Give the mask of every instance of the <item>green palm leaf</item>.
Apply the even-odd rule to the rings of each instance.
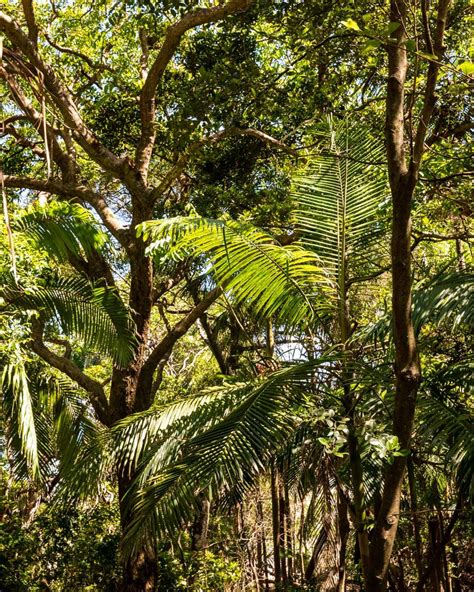
[[[384,149],[382,143],[371,137],[365,128],[329,118],[324,130],[320,153],[310,156],[307,174],[295,177],[293,195],[297,204],[296,214],[298,225],[302,233],[301,243],[307,248],[313,250],[321,259],[342,294],[343,286],[355,272],[360,259],[366,263],[368,237],[378,237],[383,227],[378,215],[387,197],[386,179],[374,165],[382,160]]]
[[[416,287],[413,297],[413,323],[418,334],[426,323],[440,324],[444,323],[449,326],[449,330],[453,330],[463,325],[472,326],[474,319],[474,274],[468,271],[444,274]],[[363,331],[366,337],[370,337],[383,341],[391,336],[391,316],[386,314],[377,321]]]
[[[264,318],[278,316],[292,324],[314,318],[315,308],[327,306],[324,295],[328,290],[328,281],[314,255],[299,246],[282,247],[268,234],[249,225],[232,221],[214,220],[197,217],[167,219],[143,223],[139,230],[145,240],[150,241],[148,252],[162,254],[165,249],[169,257],[181,258],[192,257],[206,257],[215,279],[237,302],[251,306],[257,317]]]
[[[83,278],[61,278],[47,281],[45,285],[25,288],[12,284],[4,286],[1,294],[10,308],[40,310],[48,321],[57,322],[63,334],[69,334],[83,340],[87,345],[111,356],[117,364],[124,364],[132,357],[135,342],[133,328],[129,313],[115,289],[103,286],[96,287]]]
[[[100,251],[104,246],[108,238],[100,229],[92,214],[80,205],[61,201],[54,200],[44,205],[34,204],[30,206],[17,217],[13,224],[13,229],[27,235],[37,247],[46,250],[50,256],[59,261],[67,261],[70,254],[79,256],[83,254],[87,256],[96,251]]]
[[[40,475],[40,467],[38,451],[36,418],[33,409],[33,402],[23,356],[16,346],[10,354],[9,359],[4,360],[2,365],[1,382],[2,400],[9,426],[10,438],[18,441],[20,453],[25,460],[27,468],[31,473],[34,479],[38,479]]]
[[[324,375],[325,367],[334,359],[329,356],[278,371],[262,381],[233,389],[233,394],[225,414],[209,428],[206,421],[197,435],[186,440],[178,455],[180,460],[176,462],[177,455],[173,454],[172,464],[157,472],[149,468],[145,457],[144,472],[138,476],[135,486],[129,493],[129,505],[132,518],[127,536],[128,552],[133,554],[142,540],[171,531],[190,518],[195,507],[197,491],[205,489],[218,497],[230,492],[242,495],[265,468],[272,454],[286,442],[299,422],[294,406],[304,398],[306,386],[316,371]]]

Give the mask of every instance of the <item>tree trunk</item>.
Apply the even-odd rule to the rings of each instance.
[[[144,546],[134,556],[126,560],[124,566],[123,579],[120,588],[120,592],[156,592],[158,589],[158,571],[155,551],[152,546]],[[132,481],[133,477],[118,475],[118,482],[120,501],[120,512],[122,536],[127,529],[127,525],[130,519],[130,515],[124,499]]]
[[[277,468],[273,465],[271,469],[271,487],[272,509],[272,525],[274,560],[274,579],[275,587],[279,586],[281,582],[281,576],[280,541],[280,521],[279,502],[278,479],[278,473]]]
[[[269,585],[268,562],[264,516],[262,500],[259,497],[256,508],[258,525],[258,556],[260,584],[261,588],[267,590]],[[260,497],[260,490],[258,494]]]
[[[124,572],[123,581],[121,587],[119,588],[120,592],[155,592],[158,590],[157,585],[158,577],[156,556],[150,547],[149,549],[142,549],[134,558],[127,561],[124,567]]]
[[[283,481],[284,477],[283,473],[279,473],[278,485],[279,507],[279,531],[280,549],[281,571],[281,578],[284,589],[286,589],[288,585],[288,580],[287,557],[288,552],[287,545],[286,510]]]
[[[431,573],[431,588],[432,592],[444,592],[441,583],[441,569],[440,558],[435,555],[436,550],[440,542],[439,524],[436,517],[431,517],[428,522],[428,526],[430,545],[430,554],[433,565]]]
[[[345,592],[346,575],[346,571],[345,567],[346,563],[347,543],[350,531],[350,525],[348,515],[347,505],[340,493],[340,491],[337,492],[338,519],[339,541],[340,546],[339,551],[338,581],[337,586],[337,592]]]
[[[191,547],[193,551],[197,552],[206,549],[208,542],[208,530],[210,514],[210,502],[202,493],[200,497],[201,501],[200,508],[193,525],[192,532],[192,542]]]
[[[418,579],[420,579],[422,574],[422,547],[420,527],[418,515],[418,509],[415,479],[413,461],[410,457],[407,462],[410,499],[410,507],[412,514],[412,523],[414,532],[415,548],[415,557],[418,575]]]
[[[392,41],[387,44],[388,62],[388,74],[385,129],[388,169],[393,206],[391,251],[392,273],[392,313],[395,354],[395,400],[393,418],[393,432],[397,437],[401,449],[409,450],[416,406],[416,399],[421,377],[421,369],[412,317],[411,228],[411,209],[425,144],[426,133],[436,102],[435,92],[439,67],[443,57],[443,44],[450,0],[438,0],[436,29],[433,39],[433,48],[427,49],[438,58],[429,62],[422,106],[418,125],[411,148],[411,155],[408,166],[405,154],[405,85],[408,69],[407,49],[406,44],[408,32],[407,26],[410,9],[415,5],[412,1],[390,0],[390,21],[398,25],[392,34]],[[398,525],[401,494],[406,465],[406,457],[397,457],[387,469],[381,502],[369,548],[369,565],[364,567],[365,585],[367,592],[380,592],[386,589],[388,568]],[[427,38],[431,36],[427,30]]]

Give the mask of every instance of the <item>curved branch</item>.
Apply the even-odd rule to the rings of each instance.
[[[215,301],[223,291],[218,287],[211,291],[180,321],[169,331],[152,351],[142,368],[138,382],[137,389],[137,399],[141,399],[148,402],[152,392],[153,378],[154,373],[160,362],[168,356],[175,344],[191,327]]]
[[[28,36],[35,48],[37,48],[38,42],[38,28],[35,17],[34,12],[33,4],[32,0],[22,0],[22,5],[25,18],[27,24],[28,32]]]
[[[43,324],[40,320],[36,319],[32,321],[32,340],[29,345],[33,351],[51,366],[65,374],[87,392],[91,403],[100,421],[108,426],[110,415],[109,405],[102,384],[86,375],[79,367],[75,365],[67,355],[61,356],[52,351],[44,344],[43,337]]]
[[[96,63],[90,58],[86,55],[79,51],[61,45],[52,40],[50,36],[44,31],[42,31],[45,38],[49,45],[58,51],[78,58],[85,62],[90,68],[102,71],[106,71],[107,70],[113,72],[113,69],[109,66],[105,64]]]
[[[146,180],[156,135],[154,123],[155,119],[155,95],[158,84],[166,68],[173,56],[184,34],[191,29],[201,25],[216,22],[222,20],[228,16],[245,10],[252,4],[253,0],[229,0],[226,4],[221,3],[217,6],[210,8],[202,8],[188,12],[178,21],[168,28],[162,45],[147,75],[140,97],[141,135],[136,152],[136,166],[144,181]]]
[[[43,121],[43,115],[35,109],[32,103],[24,93],[17,81],[6,69],[0,66],[0,73],[7,82],[14,100],[18,106],[24,113],[27,119],[43,139],[44,143],[50,145],[53,159],[57,164],[66,180],[73,180],[74,176],[74,166],[67,154],[63,152],[58,142],[55,131],[48,123]]]
[[[65,122],[70,128],[75,139],[88,155],[104,169],[112,173],[123,182],[131,190],[141,194],[144,188],[137,178],[134,170],[126,158],[120,158],[105,147],[85,124],[73,99],[71,94],[56,75],[52,67],[42,61],[32,42],[17,23],[5,13],[0,11],[0,30],[4,32],[12,44],[19,49],[35,69],[42,73],[45,87],[49,93],[53,101],[63,116]]]
[[[42,191],[67,198],[80,199],[91,205],[100,217],[104,225],[111,233],[124,247],[128,245],[128,232],[123,226],[109,207],[102,196],[85,186],[68,183],[63,183],[56,180],[46,180],[5,175],[4,182],[6,187]]]

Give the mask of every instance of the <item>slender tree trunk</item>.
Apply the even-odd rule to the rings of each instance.
[[[265,523],[264,520],[263,505],[261,499],[258,499],[256,508],[257,512],[259,539],[260,558],[259,559],[259,575],[261,579],[261,587],[268,591],[269,582],[268,565],[268,559],[266,541]]]
[[[313,552],[305,570],[305,581],[309,583],[313,580],[318,558],[327,540],[327,533],[325,528],[322,529],[317,539],[314,547]]]
[[[422,547],[420,527],[418,516],[418,509],[416,489],[413,461],[410,457],[407,462],[410,499],[410,507],[412,514],[412,523],[414,532],[415,546],[415,557],[418,575],[418,579],[421,579],[422,569]]]
[[[441,583],[441,567],[440,558],[436,556],[436,550],[440,542],[439,523],[437,517],[431,517],[428,524],[430,547],[430,553],[433,566],[431,573],[431,588],[432,592],[444,592]]]
[[[451,584],[449,572],[449,567],[447,553],[447,545],[444,545],[442,551],[442,562],[444,581],[444,587],[447,592],[451,592]],[[445,528],[442,511],[438,511],[439,529],[441,537],[441,540],[444,540],[445,532]]]
[[[257,564],[258,586],[259,589],[264,587],[264,578],[263,574],[264,570],[264,561],[262,533],[261,529],[262,527],[259,516],[258,507],[258,501],[257,504],[257,541],[256,546]]]
[[[282,577],[281,570],[280,547],[280,516],[279,503],[278,472],[276,466],[272,464],[271,473],[271,488],[272,510],[272,526],[273,542],[274,576],[275,587],[278,587],[281,583]]]
[[[438,58],[429,62],[421,112],[412,147],[408,167],[405,156],[405,119],[404,90],[408,69],[407,48],[408,16],[413,0],[390,0],[390,21],[398,25],[392,34],[392,41],[387,44],[388,62],[388,74],[385,129],[388,167],[393,209],[391,250],[392,272],[392,312],[395,353],[395,398],[393,418],[393,432],[397,437],[401,449],[409,450],[413,426],[418,388],[421,381],[421,369],[412,317],[411,228],[412,222],[411,218],[412,202],[424,149],[426,133],[436,101],[435,93],[438,72],[444,49],[443,44],[450,0],[438,0],[436,29],[433,39],[433,47],[429,49]],[[380,592],[386,589],[388,568],[398,526],[401,494],[406,465],[406,457],[396,457],[392,464],[387,468],[381,502],[369,548],[369,565],[364,570],[366,592]],[[432,38],[428,30],[426,37]]]
[[[283,587],[286,589],[288,585],[287,555],[287,540],[286,517],[285,501],[283,480],[284,476],[283,474],[279,472],[278,479],[279,516],[279,529],[280,549],[281,571],[281,576]]]
[[[284,499],[285,537],[285,546],[287,558],[287,574],[288,582],[291,584],[293,580],[293,532],[291,516],[291,508],[288,484],[286,478],[285,480],[283,489]]]
[[[208,542],[208,530],[210,514],[210,502],[206,496],[202,494],[200,497],[200,507],[194,522],[192,530],[192,541],[191,545],[192,551],[198,552],[206,549]]]
[[[305,573],[304,566],[304,535],[305,517],[305,513],[304,496],[301,496],[300,505],[300,520],[298,534],[298,551],[299,565],[298,563],[299,570],[299,574],[300,582],[303,582]]]
[[[347,505],[345,501],[338,490],[337,493],[338,519],[339,543],[340,541],[339,556],[338,575],[337,592],[345,592],[346,574],[346,567],[345,569],[346,562],[347,544],[350,531],[350,525],[348,515]]]
[[[429,580],[432,572],[439,562],[445,547],[451,539],[455,525],[459,517],[463,503],[462,496],[460,495],[457,502],[456,507],[444,532],[443,536],[433,551],[430,555],[428,566],[426,568],[416,587],[416,592],[423,592],[427,583]]]

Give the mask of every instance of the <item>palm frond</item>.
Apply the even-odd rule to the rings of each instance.
[[[416,291],[414,297],[414,323],[418,332],[425,323],[433,323],[448,322],[453,329],[462,325],[471,326],[474,322],[474,274],[467,271],[441,275],[426,286],[420,286]]]
[[[92,214],[80,205],[66,202],[53,200],[45,205],[33,204],[26,209],[14,220],[13,229],[27,235],[37,247],[46,250],[50,256],[61,262],[67,261],[70,254],[78,256],[83,254],[87,256],[96,251],[100,251],[104,246],[107,240],[106,234],[102,232]]]
[[[93,439],[99,429],[99,425],[94,416],[88,400],[77,386],[64,376],[49,372],[36,376],[35,383],[40,405],[48,414],[51,418],[51,430],[54,440],[55,456],[59,461],[61,472],[65,466],[72,466],[80,454],[81,449]]]
[[[162,253],[166,249],[169,257],[188,258],[206,258],[217,283],[238,302],[249,306],[257,317],[264,318],[277,316],[292,324],[314,318],[315,308],[327,306],[328,280],[313,254],[299,246],[294,245],[282,247],[268,234],[250,225],[231,221],[205,219],[200,217],[180,217],[167,220],[151,221],[142,224],[139,230],[145,240],[150,241],[148,253]]]
[[[297,205],[296,213],[298,225],[302,233],[301,243],[318,255],[341,289],[341,282],[350,279],[349,272],[355,273],[357,258],[367,251],[367,239],[377,237],[384,231],[383,220],[377,215],[387,198],[386,178],[374,165],[383,159],[383,144],[371,136],[365,128],[345,121],[339,122],[329,117],[320,153],[310,156],[307,174],[295,177],[293,195]]]
[[[416,287],[413,297],[413,323],[418,334],[426,323],[438,324],[444,323],[451,331],[462,325],[472,326],[474,319],[474,274],[469,271],[460,272],[441,275],[423,284]],[[384,341],[391,335],[391,318],[389,314],[385,314],[373,324],[362,331],[368,337]]]
[[[129,501],[131,520],[127,536],[128,553],[133,554],[141,540],[171,531],[191,517],[196,501],[196,492],[204,489],[221,498],[230,491],[242,495],[264,469],[272,454],[287,441],[299,421],[294,407],[305,395],[305,387],[316,370],[322,371],[334,359],[329,356],[283,369],[258,382],[233,390],[234,405],[229,405],[226,415],[213,425],[185,442],[173,463],[157,473],[145,467],[146,479],[138,476],[135,487],[130,490]]]
[[[29,309],[41,311],[47,320],[57,323],[64,335],[73,335],[82,340],[89,346],[111,356],[117,364],[125,364],[132,356],[135,343],[132,321],[128,311],[115,289],[103,286],[96,287],[83,278],[60,278],[46,281],[44,286],[23,287],[13,284],[4,286],[1,294],[11,307],[22,309]]]
[[[1,377],[1,386],[3,403],[9,425],[10,437],[17,437],[22,455],[26,462],[27,468],[35,479],[39,478],[40,474],[35,416],[33,410],[33,404],[24,359],[16,347],[15,356],[3,361]]]
[[[419,412],[417,434],[423,441],[430,442],[430,451],[437,451],[444,461],[447,470],[454,471],[461,485],[469,495],[474,495],[474,419],[472,411],[459,395],[469,396],[473,389],[473,375],[474,365],[472,357],[457,364],[447,372],[444,368],[440,371],[428,373],[419,400]]]

